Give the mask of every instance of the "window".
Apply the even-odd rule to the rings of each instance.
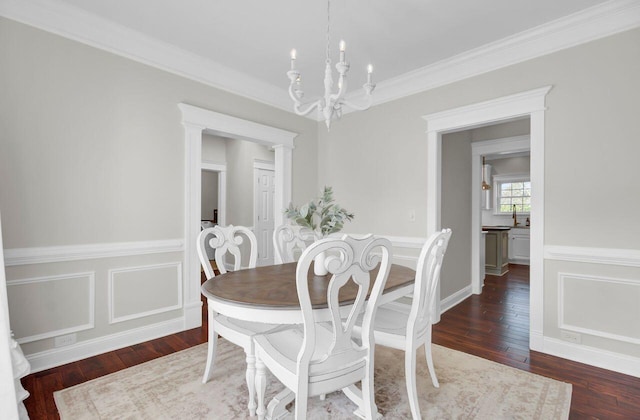
[[[530,177],[527,175],[513,176],[515,175],[506,175],[502,176],[494,176],[495,206],[496,214],[512,214],[515,205],[516,212],[519,214],[526,214],[530,213],[531,207],[531,186]]]

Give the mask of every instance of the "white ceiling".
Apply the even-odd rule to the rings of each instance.
[[[318,95],[322,88],[327,20],[325,1],[281,0],[179,0],[33,0],[39,9],[18,0],[1,0],[4,4],[0,9],[1,14],[95,45],[186,75],[189,71],[177,69],[181,63],[158,64],[162,59],[144,56],[150,45],[189,59],[172,59],[194,68],[200,66],[193,78],[281,107],[288,103],[287,92],[290,49],[296,48],[307,99]],[[591,10],[602,9],[613,3],[633,4],[634,0],[424,0],[332,0],[331,52],[334,63],[337,57],[339,39],[347,42],[347,60],[352,64],[349,75],[350,91],[364,83],[367,63],[374,65],[374,80],[381,89],[395,81],[474,51],[506,43],[524,33],[534,34],[537,27],[549,27],[557,22],[575,20],[574,15],[589,16]],[[132,46],[136,37],[140,46],[134,51]]]

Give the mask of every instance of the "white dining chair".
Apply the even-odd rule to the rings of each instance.
[[[273,402],[295,395],[295,419],[306,419],[307,399],[341,389],[351,398],[357,400],[359,411],[366,419],[373,419],[378,415],[374,397],[373,369],[374,357],[374,344],[371,328],[378,302],[387,279],[390,267],[391,245],[390,240],[370,236],[358,239],[346,235],[341,238],[326,238],[313,243],[302,254],[298,262],[296,272],[296,285],[304,324],[300,327],[270,334],[258,335],[254,338],[256,355],[256,387],[258,398],[257,417],[261,420],[265,417],[266,368],[288,389],[277,395]],[[352,306],[340,308],[338,296],[341,288],[348,284],[358,288],[358,293]],[[324,252],[328,255],[325,262],[329,274],[325,276],[315,276],[310,280],[310,267],[315,257]],[[310,295],[310,288],[316,289],[325,287],[329,308],[314,308]],[[352,330],[358,314],[364,310],[362,342],[353,340]],[[371,272],[379,264],[379,270],[373,281]],[[341,308],[347,320],[343,326],[341,319]],[[370,296],[367,301],[367,290],[371,290]],[[354,385],[361,381],[361,389]]]
[[[440,278],[440,273],[445,253],[452,234],[451,229],[444,229],[429,237],[422,249],[418,259],[415,281],[412,298],[404,297],[392,302],[380,306],[373,324],[375,344],[405,351],[405,377],[411,412],[414,420],[421,419],[417,395],[416,380],[416,360],[417,350],[420,346],[425,345],[426,359],[433,385],[438,389],[439,385],[433,365],[431,342],[432,330],[431,312],[437,298],[436,291]],[[356,325],[355,332],[359,334],[364,323],[359,320]]]
[[[253,337],[257,334],[277,330],[279,326],[263,323],[244,321],[217,314],[212,309],[212,305],[208,304],[208,347],[206,364],[202,382],[207,383],[212,377],[215,360],[218,334],[233,343],[244,348],[247,366],[246,377],[249,398],[248,408],[251,416],[255,415],[256,406],[255,395],[255,362]],[[248,241],[249,256],[247,268],[255,268],[257,257],[257,240],[254,233],[246,227],[229,225],[212,227],[202,230],[197,239],[197,246],[198,254],[208,281],[216,276],[210,262],[206,250],[207,243],[215,250],[215,261],[220,274],[226,273],[226,255],[232,255],[234,272],[241,269],[242,254],[240,249],[245,237]]]
[[[307,227],[285,224],[278,227],[274,230],[273,239],[275,253],[277,258],[283,263],[289,263],[297,261],[302,252],[306,249],[308,245],[314,242],[316,238],[313,231]]]

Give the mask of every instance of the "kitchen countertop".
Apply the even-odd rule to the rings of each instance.
[[[498,230],[502,231],[503,230],[510,230],[511,228],[511,226],[482,226],[482,230]]]

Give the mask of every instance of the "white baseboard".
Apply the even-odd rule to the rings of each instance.
[[[541,351],[551,355],[605,369],[640,378],[640,358],[586,346],[575,344],[552,338],[544,337],[544,347]]]
[[[177,318],[171,320],[143,327],[84,341],[68,346],[46,350],[38,353],[29,354],[25,355],[31,366],[31,373],[37,372],[107,352],[172,334],[185,330],[184,326],[185,322],[183,318]]]
[[[452,308],[466,299],[472,295],[472,290],[471,285],[466,287],[442,300],[440,304],[441,306],[441,314]]]

